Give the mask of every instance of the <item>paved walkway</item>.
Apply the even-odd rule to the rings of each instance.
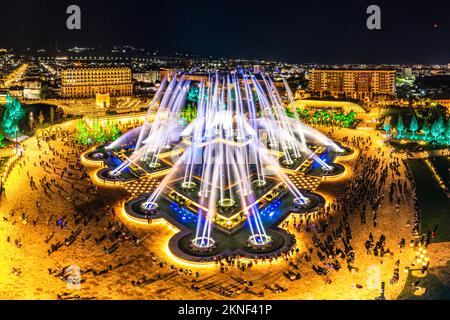
[[[118,242],[106,240],[96,243],[105,233],[109,233],[115,218],[111,215],[106,215],[106,205],[113,205],[118,213],[125,194],[111,189],[99,189],[99,199],[85,199],[88,180],[60,180],[60,172],[66,165],[66,159],[56,159],[56,172],[48,171],[39,166],[39,154],[45,162],[52,158],[45,144],[40,151],[33,137],[25,143],[25,165],[14,169],[7,183],[7,193],[0,205],[0,250],[2,257],[0,268],[0,299],[56,299],[60,294],[65,298],[128,299],[221,299],[220,289],[233,291],[231,298],[246,299],[259,299],[252,293],[243,293],[246,285],[241,283],[241,278],[254,281],[254,285],[248,288],[255,293],[263,291],[265,299],[374,299],[379,293],[379,287],[371,283],[372,276],[379,269],[381,280],[386,281],[386,297],[393,300],[401,291],[406,277],[401,271],[399,283],[389,285],[396,259],[401,259],[401,269],[411,261],[413,252],[408,247],[401,254],[397,246],[400,239],[411,240],[411,227],[406,224],[413,219],[410,199],[405,199],[406,203],[398,214],[390,204],[383,205],[379,218],[379,226],[375,229],[369,224],[361,227],[358,216],[349,218],[353,233],[352,243],[356,253],[356,265],[358,272],[349,272],[346,268],[330,274],[331,284],[325,284],[324,278],[315,274],[311,268],[311,263],[302,262],[298,268],[303,278],[293,283],[281,274],[290,267],[287,261],[274,262],[271,266],[258,264],[244,272],[236,270],[221,274],[216,266],[198,266],[181,263],[173,258],[167,250],[168,239],[176,232],[164,223],[156,223],[149,225],[136,224],[119,214],[117,220],[122,221],[129,230],[141,240],[139,244],[133,241],[123,241],[113,253],[109,254],[104,251]],[[56,179],[68,193],[79,198],[77,206],[89,204],[93,217],[86,225],[81,223],[81,233],[71,245],[63,246],[49,256],[48,251],[50,245],[64,240],[80,226],[75,224],[75,208],[71,202],[55,194],[47,197],[38,181],[45,176],[47,180]],[[63,280],[48,272],[71,265],[78,266],[83,272],[92,268],[97,272],[97,277],[91,272],[83,274],[80,290],[71,290]],[[376,238],[382,233],[386,235],[387,247],[394,251],[394,257],[382,259],[366,255],[364,244],[370,231]],[[330,199],[342,192],[342,187],[353,177],[351,171],[345,176],[336,181],[326,181],[317,189]],[[310,233],[296,233],[301,252],[313,246]],[[265,287],[266,283],[273,288],[275,283],[287,288],[288,292],[274,293]],[[70,150],[59,141],[50,144],[66,156]],[[197,283],[200,292],[194,292],[189,288],[196,271],[200,273]],[[335,136],[375,134],[364,132],[343,130]],[[56,225],[56,220],[61,217],[69,223],[63,230]],[[27,175],[27,170],[37,184],[37,190],[31,189]],[[145,277],[142,286],[133,286],[132,282]],[[69,155],[69,162],[74,164],[77,157]],[[312,263],[318,264],[319,260],[314,253]],[[184,269],[192,270],[192,275],[184,275]],[[354,160],[343,163],[352,168]],[[41,207],[36,208],[36,201],[40,201]],[[14,209],[14,215],[9,214]]]

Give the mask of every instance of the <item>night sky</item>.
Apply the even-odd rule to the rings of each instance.
[[[3,0],[1,6],[2,13],[0,21],[0,47],[27,48],[54,48],[57,41],[59,49],[75,46],[94,46],[131,45],[167,53],[188,53],[203,56],[277,60],[302,63],[450,63],[450,0],[411,1],[399,0],[382,1],[348,0],[344,1],[304,0],[159,0],[124,1],[107,0]],[[69,31],[66,27],[66,7],[71,4],[80,5],[82,13],[82,31]],[[380,5],[382,13],[382,30],[371,31],[366,28],[366,7],[371,4]]]

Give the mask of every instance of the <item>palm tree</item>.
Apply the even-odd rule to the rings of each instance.
[[[320,113],[320,117],[322,125],[326,124],[327,118],[329,115],[327,111],[325,110],[321,110]]]
[[[321,113],[322,124],[324,125],[328,125],[329,123],[330,118],[330,114],[325,110],[322,110]]]
[[[310,113],[309,112],[307,109],[303,109],[301,112],[302,116],[302,118],[309,122]]]
[[[317,112],[314,112],[312,119],[313,123],[316,124],[318,123],[321,117],[321,115],[319,111],[315,111]]]

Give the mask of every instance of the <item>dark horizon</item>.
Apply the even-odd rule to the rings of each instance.
[[[282,61],[294,63],[343,64],[445,64],[450,63],[450,24],[447,16],[450,9],[448,1],[438,0],[416,3],[409,1],[372,1],[362,0],[338,3],[329,1],[305,2],[287,0],[283,2],[270,0],[266,1],[246,0],[244,4],[236,1],[217,0],[213,2],[205,0],[196,0],[189,2],[176,0],[155,2],[151,1],[119,1],[55,0],[19,0],[2,4],[3,17],[0,21],[0,47],[12,48],[22,51],[29,47],[35,49],[54,49],[57,43],[60,50],[76,46],[95,47],[101,46],[128,45],[168,54],[182,53],[204,57],[252,59]],[[375,3],[381,7],[382,30],[367,30],[366,25],[366,7]],[[82,29],[70,31],[66,27],[66,8],[73,3],[81,7]]]

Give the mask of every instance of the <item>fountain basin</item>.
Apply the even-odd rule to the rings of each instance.
[[[298,197],[293,200],[294,207],[299,208],[306,208],[311,202],[312,201],[308,198],[307,197],[303,198]]]
[[[185,191],[193,191],[196,187],[196,183],[191,181],[186,181],[181,184],[181,189]]]
[[[159,205],[154,202],[144,202],[141,206],[141,208],[147,213],[151,213],[149,214],[156,213],[159,209]]]
[[[191,247],[194,251],[201,252],[207,252],[212,250],[216,248],[217,246],[215,240],[209,237],[195,237],[191,242]]]
[[[255,181],[254,179],[253,184],[256,188],[262,188],[266,186],[267,185],[267,181],[260,179],[256,180]]]
[[[248,245],[254,249],[260,250],[268,248],[273,244],[273,241],[271,237],[265,234],[256,234],[251,236],[250,236],[247,242]]]

